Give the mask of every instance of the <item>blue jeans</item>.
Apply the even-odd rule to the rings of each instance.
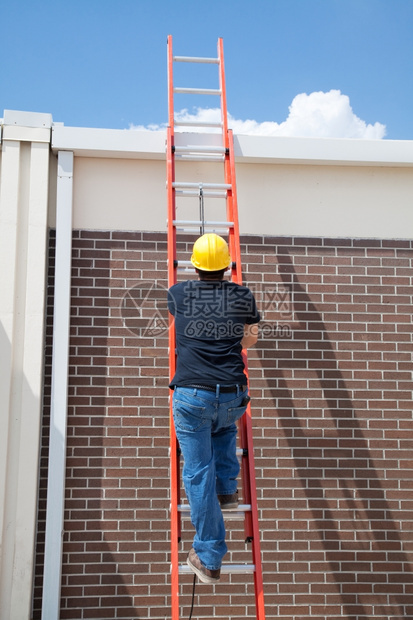
[[[227,549],[225,538],[225,526],[217,494],[233,494],[237,489],[237,478],[239,471],[239,463],[236,455],[237,427],[235,423],[244,414],[249,399],[247,390],[243,392],[222,393],[192,388],[176,387],[173,396],[173,414],[175,429],[184,460],[183,473],[183,481],[191,512],[191,519],[196,531],[193,543],[194,549],[204,566],[210,570],[219,569]]]

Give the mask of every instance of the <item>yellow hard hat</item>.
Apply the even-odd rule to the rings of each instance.
[[[227,268],[231,261],[227,242],[221,237],[214,233],[207,233],[197,239],[193,247],[193,253],[191,258],[191,262],[194,267],[203,271],[218,271]]]

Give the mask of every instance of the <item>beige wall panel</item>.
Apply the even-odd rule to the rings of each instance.
[[[74,215],[73,228],[112,230],[166,230],[166,164],[162,161],[89,158],[77,157],[74,164]]]
[[[243,232],[258,234],[334,237],[368,237],[399,238],[410,237],[413,229],[413,211],[411,207],[413,192],[413,171],[409,168],[362,167],[266,165],[238,164],[237,171],[240,227]]]
[[[413,193],[413,170],[409,168],[258,164],[238,163],[237,168],[237,180],[240,226],[241,233],[280,235],[339,237],[378,237],[403,238],[410,235],[413,228],[413,211],[410,206]],[[161,231],[166,230],[166,219],[165,162],[157,160],[129,160],[76,157],[75,161],[74,180],[74,227],[88,229],[154,230]],[[199,210],[197,198],[178,198],[177,203],[177,217],[181,219],[197,219]],[[186,177],[177,174],[177,178],[193,181],[214,179],[214,173],[208,174],[199,163],[187,164]],[[225,201],[205,198],[206,219],[225,219]]]

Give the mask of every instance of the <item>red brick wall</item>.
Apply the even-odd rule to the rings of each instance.
[[[255,451],[267,619],[290,620],[389,620],[413,618],[413,572],[412,273],[413,243],[405,241],[280,238],[243,236],[244,281],[255,291],[263,316],[260,341],[249,356]],[[164,295],[166,284],[166,239],[163,233],[73,232],[73,286],[70,355],[70,390],[61,619],[170,619],[168,432],[168,369]],[[252,577],[224,575],[217,587],[197,585],[194,618],[255,618]],[[41,469],[37,566],[33,618],[40,618],[44,531],[51,351],[51,286],[46,360],[44,438]],[[252,561],[249,549],[244,546],[242,524],[233,521],[228,527],[232,562]],[[182,576],[182,619],[189,616],[192,577]],[[184,522],[182,562],[189,548],[193,530]]]

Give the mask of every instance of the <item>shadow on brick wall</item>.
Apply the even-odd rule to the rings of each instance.
[[[292,291],[294,300],[295,322],[290,339],[283,340],[280,354],[278,341],[267,339],[257,345],[265,379],[277,413],[281,444],[289,448],[290,458],[277,460],[279,469],[283,469],[288,461],[292,478],[289,483],[292,490],[289,499],[303,497],[306,501],[306,508],[292,512],[289,527],[301,541],[308,535],[307,553],[297,543],[299,562],[290,564],[291,573],[296,573],[285,592],[294,592],[294,584],[309,584],[305,606],[313,604],[318,611],[317,617],[332,617],[341,609],[345,618],[411,618],[411,586],[413,581],[409,556],[403,549],[404,541],[411,541],[411,530],[404,532],[396,512],[401,505],[388,499],[398,483],[386,477],[385,449],[395,446],[390,437],[381,444],[381,450],[376,450],[375,438],[379,436],[368,424],[368,412],[356,410],[339,363],[336,351],[320,312],[307,292],[305,282],[301,283],[289,254],[294,248],[284,248],[279,276],[284,285]],[[282,513],[285,494],[281,493],[277,504]],[[303,593],[306,589],[298,585],[296,592]],[[283,493],[289,482],[282,480]],[[306,377],[306,384],[303,389],[302,377]],[[404,472],[400,470],[397,475],[401,479]],[[294,539],[290,546],[294,550]],[[269,359],[276,363],[268,364]]]

